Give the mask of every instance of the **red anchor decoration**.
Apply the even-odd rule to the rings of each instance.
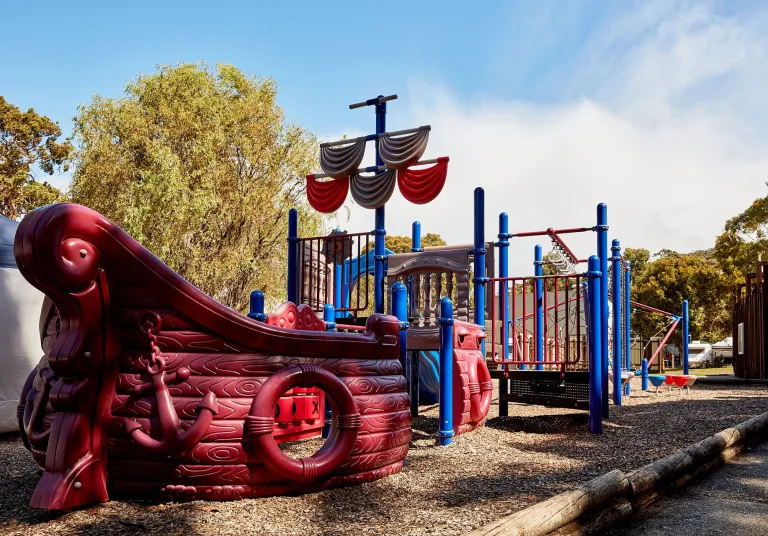
[[[183,432],[168,387],[168,383],[182,382],[189,378],[190,370],[184,367],[179,368],[177,372],[165,375],[166,362],[157,343],[157,335],[161,327],[161,318],[153,312],[145,316],[140,325],[141,329],[146,332],[150,340],[151,352],[150,361],[146,369],[152,379],[152,383],[138,386],[133,390],[138,396],[154,388],[161,431],[161,439],[155,439],[143,431],[140,424],[132,420],[125,420],[126,431],[133,441],[144,449],[168,455],[183,455],[195,446],[207,432],[215,414],[218,413],[218,404],[214,393],[208,392],[197,406],[198,415],[193,425]]]

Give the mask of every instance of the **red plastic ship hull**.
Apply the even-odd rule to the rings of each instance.
[[[365,333],[352,334],[282,328],[247,318],[211,299],[180,277],[110,221],[85,207],[60,203],[34,211],[23,220],[16,235],[15,254],[22,275],[54,301],[60,317],[47,327],[52,345],[26,384],[19,410],[22,438],[44,471],[31,500],[32,507],[60,510],[108,500],[111,495],[181,499],[232,499],[304,492],[374,480],[401,470],[408,449],[411,421],[406,385],[398,358],[398,322],[393,316],[375,315],[369,319]],[[323,382],[336,412],[329,440],[317,455],[293,463],[293,472],[272,443],[316,435],[323,423],[322,399],[317,382]],[[279,375],[290,388],[281,398],[271,383],[274,400],[257,394]]]

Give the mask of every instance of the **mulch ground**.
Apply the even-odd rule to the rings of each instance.
[[[228,502],[163,503],[135,501],[116,501],[64,514],[53,514],[32,510],[27,505],[40,473],[17,437],[0,438],[0,534],[159,534],[183,536],[233,534],[291,535],[384,535],[460,534],[580,484],[615,468],[629,471],[721,430],[768,410],[768,386],[733,386],[695,385],[689,395],[643,393],[633,379],[633,394],[620,409],[613,407],[602,436],[588,434],[586,412],[510,404],[510,417],[499,418],[494,404],[485,427],[458,438],[452,447],[434,447],[434,435],[437,429],[437,407],[426,408],[416,422],[406,466],[400,474],[360,486],[295,497],[279,497]],[[297,454],[318,447],[316,441],[296,446]]]

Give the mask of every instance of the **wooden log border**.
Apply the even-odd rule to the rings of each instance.
[[[599,534],[649,505],[669,490],[684,487],[709,473],[737,455],[747,446],[763,440],[768,434],[768,411],[720,432],[627,474],[615,469],[573,490],[557,495],[470,532],[467,536],[543,536],[549,534],[560,536],[570,536]]]

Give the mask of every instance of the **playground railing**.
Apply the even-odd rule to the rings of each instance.
[[[368,268],[365,262],[360,260],[373,252],[371,232],[353,233],[344,233],[336,232],[325,236],[302,237],[298,239],[298,262],[299,268],[298,281],[300,302],[308,304],[317,312],[322,312],[325,303],[333,304],[337,313],[348,313],[351,317],[369,309],[369,298],[371,283],[367,276]]]
[[[582,358],[587,355],[586,338],[586,314],[582,287],[586,277],[580,274],[518,277],[500,277],[488,278],[491,289],[491,341],[490,351],[494,362],[505,367],[516,366],[522,370],[534,365],[537,370],[587,369],[586,360]]]

